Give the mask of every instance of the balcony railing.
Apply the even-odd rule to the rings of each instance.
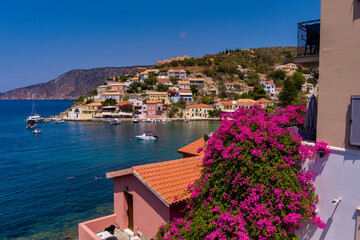
[[[320,20],[313,20],[315,21],[311,21],[299,23],[298,24],[297,48],[297,55],[298,57],[305,56],[310,56],[317,55],[319,54],[320,46]]]

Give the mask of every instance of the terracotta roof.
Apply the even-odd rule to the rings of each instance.
[[[205,81],[205,79],[203,78],[188,78],[190,82],[191,81]]]
[[[192,93],[191,90],[187,89],[181,89],[180,88],[179,93]]]
[[[113,172],[106,173],[107,178],[112,178],[129,174],[133,174],[137,178],[168,206],[174,203],[187,199],[190,195],[187,191],[187,186],[192,183],[201,176],[201,172],[202,156],[193,157],[175,160],[157,163],[138,166],[135,166],[131,168]]]
[[[178,84],[181,85],[186,85],[184,84],[189,85],[190,85],[190,81],[179,81]]]
[[[107,85],[109,86],[125,86],[125,83],[121,82],[119,83],[113,83]]]
[[[237,102],[236,105],[241,106],[252,106],[258,103],[251,101],[240,101],[242,102]]]
[[[249,89],[253,89],[255,87],[251,86],[246,87]]]
[[[282,88],[280,87],[276,87],[275,90],[282,90]]]
[[[122,101],[124,102],[120,102],[116,105],[119,106],[132,105],[133,105],[133,104],[127,101]]]
[[[204,147],[205,146],[205,142],[204,138],[201,138],[179,149],[177,152],[181,154],[187,154],[195,156],[198,156],[203,154],[203,152],[199,153],[197,153],[197,151],[200,147]]]
[[[271,85],[275,85],[274,82],[270,81],[264,81],[265,84],[267,84],[267,83]]]
[[[167,92],[157,92],[147,91],[146,94],[149,95],[167,95]]]
[[[102,104],[98,102],[92,102],[94,103],[90,103],[85,106],[92,107],[102,106]]]
[[[259,103],[273,103],[273,102],[267,99],[263,98],[259,99],[256,101]]]
[[[236,85],[233,83],[225,83],[224,85],[232,86]]]
[[[196,104],[194,105],[190,105],[185,108],[212,108],[212,106],[205,104]]]
[[[158,79],[158,82],[161,83],[173,83],[168,79]]]
[[[230,101],[220,101],[220,103],[224,106],[231,106],[234,104]]]
[[[148,100],[146,101],[147,105],[149,103],[162,103],[162,101],[154,100]]]
[[[173,70],[175,72],[185,71],[182,69],[171,69],[168,71]]]

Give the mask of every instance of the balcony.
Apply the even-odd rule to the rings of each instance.
[[[297,48],[297,52],[296,63],[302,65],[312,67],[317,67],[319,63],[320,43],[320,20],[316,20],[312,21],[304,22],[298,24]]]

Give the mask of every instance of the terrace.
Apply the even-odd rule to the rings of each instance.
[[[320,20],[314,20],[310,21],[298,23],[297,49],[296,63],[299,64],[316,67],[319,63],[320,41]]]

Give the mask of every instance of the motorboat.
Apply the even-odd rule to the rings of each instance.
[[[121,121],[119,119],[115,119],[109,123],[112,125],[117,125],[121,124]]]
[[[186,117],[185,122],[189,122],[189,118],[188,120]]]
[[[32,123],[28,125],[25,127],[28,129],[34,129],[37,125],[34,123]]]
[[[133,123],[138,123],[139,122],[138,119],[133,119]]]
[[[61,124],[65,122],[66,121],[62,120],[59,119],[55,121],[55,124]]]
[[[167,120],[166,119],[162,119],[162,122],[167,122]]]
[[[151,122],[151,119],[148,119],[145,121],[150,122]]]
[[[137,139],[140,140],[158,140],[158,136],[155,135],[149,132],[146,132],[141,135],[136,136]]]
[[[40,129],[36,129],[32,132],[35,134],[41,134],[41,130]]]

